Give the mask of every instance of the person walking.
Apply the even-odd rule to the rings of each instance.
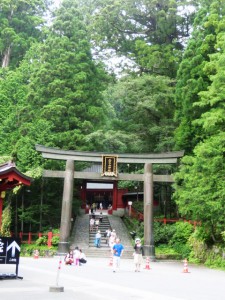
[[[120,264],[120,259],[122,255],[124,250],[124,246],[120,243],[120,239],[118,238],[116,238],[115,245],[113,247],[113,272],[116,272],[116,270],[119,270]]]
[[[143,246],[142,246],[140,238],[136,238],[135,242],[134,251],[134,255],[133,253],[134,258],[135,270],[135,272],[140,272],[141,264],[142,264],[143,250]]]
[[[101,246],[101,234],[100,230],[98,230],[95,236],[95,246],[98,248],[102,247]]]
[[[108,228],[105,232],[106,242],[108,245],[109,246],[110,246],[109,241],[111,234],[111,228]]]
[[[115,239],[114,240],[116,239],[117,235],[115,229],[113,229],[111,233],[111,237]]]
[[[99,220],[101,224],[103,221],[103,216],[101,211],[100,213]]]
[[[95,227],[96,231],[98,231],[99,223],[99,219],[96,219],[95,222]]]
[[[109,246],[111,250],[111,251],[113,255],[113,246],[115,245],[116,241],[116,237],[117,237],[115,229],[114,228],[111,232],[109,239]]]
[[[94,230],[95,220],[93,217],[91,217],[90,222],[90,232],[92,232]]]

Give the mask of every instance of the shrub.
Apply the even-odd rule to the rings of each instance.
[[[20,255],[26,257],[32,257],[34,255],[34,251],[37,250],[39,251],[39,256],[46,257],[51,257],[55,255],[57,251],[58,250],[54,247],[49,248],[46,246],[38,246],[35,244],[29,244],[31,245],[26,244],[22,244],[21,246],[21,250]]]
[[[53,246],[58,246],[59,242],[59,236],[53,236],[52,238],[52,242],[51,240]]]
[[[197,227],[193,233],[191,235],[188,241],[188,242],[192,249],[189,258],[189,260],[196,263],[202,263],[204,262],[206,258],[207,246],[205,242],[205,235],[201,227]]]
[[[154,240],[156,245],[163,244],[168,244],[171,239],[176,231],[175,225],[173,224],[165,224],[167,225],[158,222],[154,222]]]
[[[176,230],[169,243],[169,245],[173,247],[176,251],[177,252],[181,254],[183,258],[188,258],[191,252],[191,244],[188,243],[190,237],[193,232],[194,229],[192,225],[186,222],[177,222],[175,225]]]
[[[47,240],[48,240],[47,236],[41,236],[43,237],[39,237],[36,241],[35,244],[39,246],[43,245],[47,245]]]

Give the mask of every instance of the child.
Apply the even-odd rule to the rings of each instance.
[[[73,256],[73,251],[70,251],[66,256],[64,260],[66,265],[72,265],[74,261]]]

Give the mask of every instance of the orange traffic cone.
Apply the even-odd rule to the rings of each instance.
[[[188,263],[187,259],[184,259],[183,263],[184,261],[183,273],[189,273],[188,268]]]
[[[150,258],[148,257],[146,257],[146,264],[145,269],[150,270]]]
[[[113,256],[111,255],[110,257],[109,266],[113,266]]]

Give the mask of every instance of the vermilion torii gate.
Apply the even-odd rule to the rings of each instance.
[[[43,157],[48,159],[65,160],[66,162],[66,167],[65,171],[57,171],[45,170],[43,176],[47,177],[64,178],[64,186],[62,204],[60,232],[60,241],[58,250],[59,254],[64,254],[68,252],[69,246],[69,240],[71,216],[72,209],[73,187],[74,178],[77,179],[101,180],[114,181],[128,180],[135,181],[144,181],[144,255],[149,256],[153,261],[155,257],[155,253],[153,229],[153,181],[166,182],[173,182],[171,175],[153,175],[152,164],[172,164],[177,163],[178,159],[182,157],[185,151],[170,152],[155,154],[157,153],[149,154],[112,154],[117,157],[118,164],[121,163],[132,164],[144,164],[144,174],[132,174],[118,173],[116,177],[108,176],[102,177],[102,174],[90,172],[78,172],[74,171],[74,161],[81,161],[102,163],[102,157],[109,155],[109,153],[70,151],[51,148],[40,145],[36,145],[36,150],[42,153]]]

